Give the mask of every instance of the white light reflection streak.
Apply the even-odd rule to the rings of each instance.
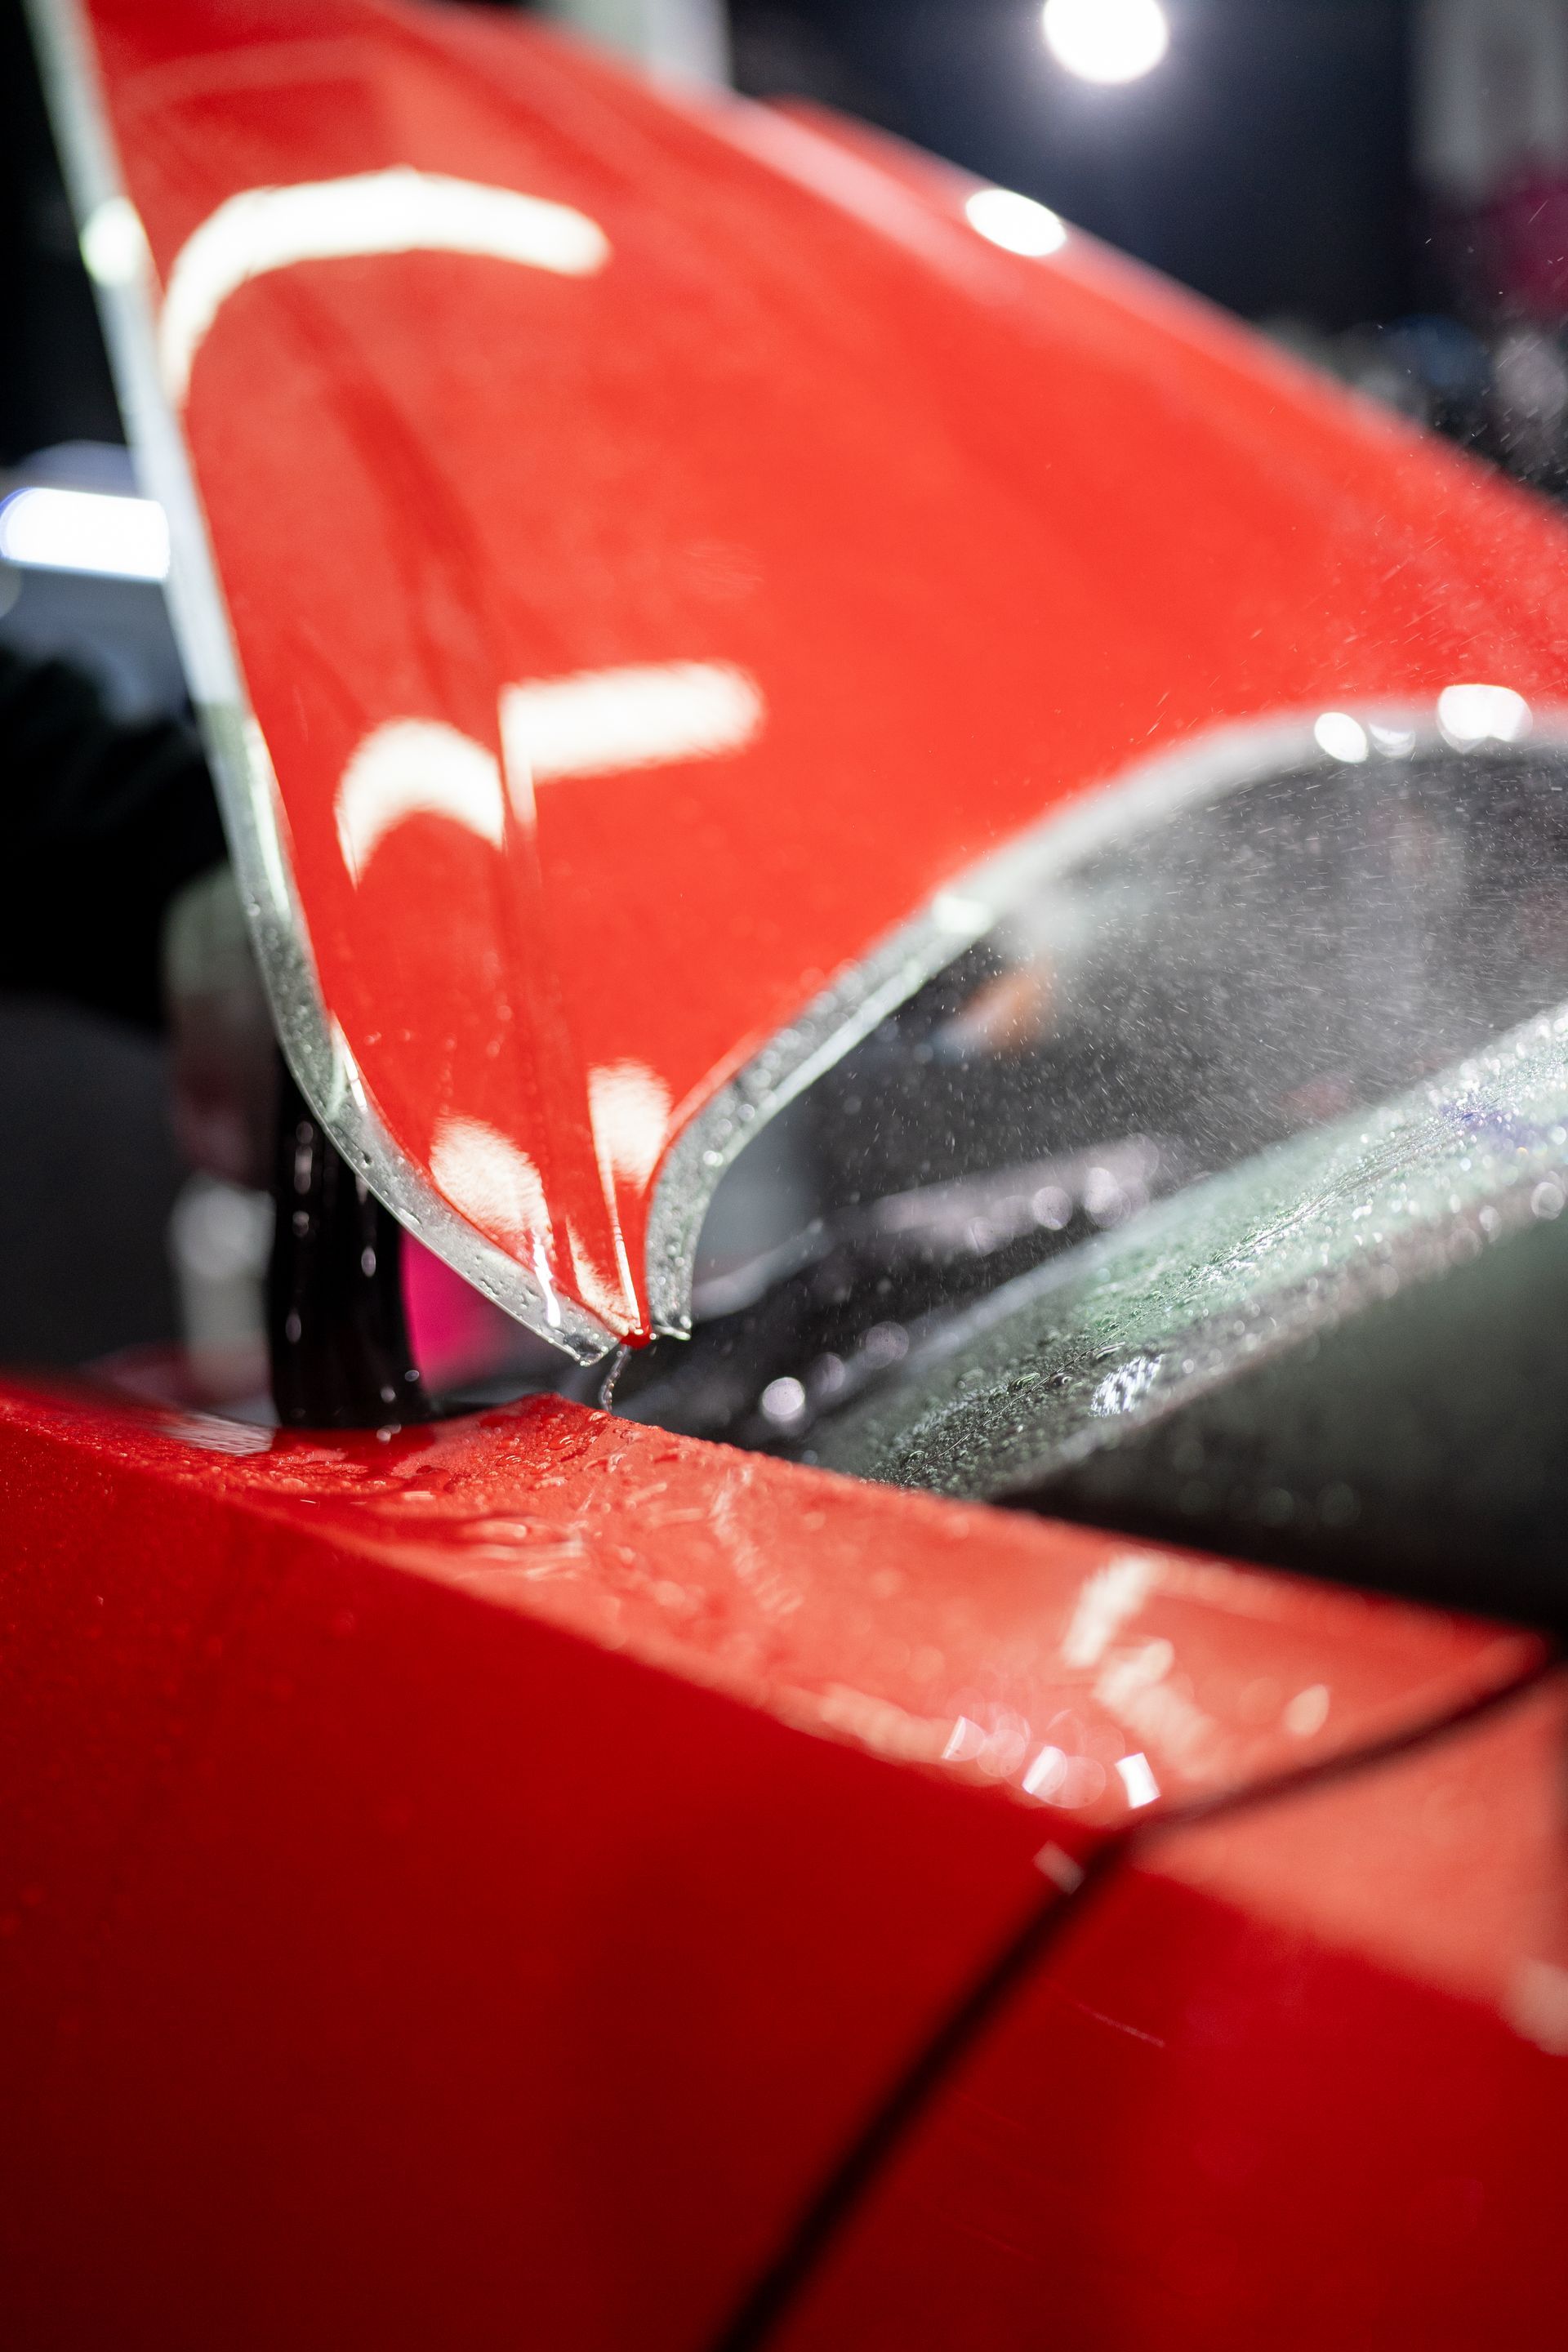
[[[743,670],[725,663],[677,662],[588,672],[508,687],[500,700],[501,731],[510,784],[515,800],[525,804],[531,783],[625,771],[731,753],[743,748],[758,732],[764,714],[761,692]]]
[[[542,1287],[550,1298],[549,1282],[538,1263],[552,1228],[542,1180],[533,1162],[500,1132],[482,1120],[450,1117],[439,1124],[430,1148],[430,1171],[436,1186],[456,1210],[478,1228],[521,1256],[531,1251]]]
[[[432,250],[485,257],[562,275],[585,277],[602,268],[611,254],[608,240],[595,223],[574,207],[516,192],[403,166],[322,182],[252,189],[227,199],[191,236],[174,262],[159,328],[159,362],[166,390],[177,404],[185,397],[195,357],[225,301],[253,278],[308,261]]]
[[[453,727],[431,720],[395,720],[379,727],[360,744],[345,769],[338,787],[335,809],[337,836],[345,865],[356,884],[384,835],[409,817],[430,814],[451,821],[499,848],[504,839],[505,804],[500,765],[493,754]]]

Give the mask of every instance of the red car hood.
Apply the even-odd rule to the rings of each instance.
[[[376,0],[86,0],[40,13],[92,269],[104,291],[123,386],[176,536],[175,602],[284,1037],[309,1094],[379,1192],[451,1263],[580,1355],[683,1321],[697,1223],[718,1171],[759,1115],[941,962],[984,916],[947,886],[1060,804],[1227,730],[1362,698],[1424,705],[1454,679],[1496,679],[1536,698],[1559,693],[1568,600],[1561,530],[1516,494],[1340,394],[1074,232],[1046,257],[999,250],[970,224],[960,174],[858,151],[815,127],[740,103],[677,103],[533,28]]]

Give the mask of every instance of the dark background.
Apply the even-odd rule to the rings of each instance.
[[[1173,42],[1164,63],[1142,82],[1107,90],[1068,79],[1046,53],[1035,0],[734,0],[731,20],[738,81],[755,95],[806,90],[882,124],[992,180],[1022,190],[1249,318],[1294,312],[1331,329],[1404,313],[1424,298],[1419,205],[1408,175],[1409,8],[1404,0],[1165,0]]]

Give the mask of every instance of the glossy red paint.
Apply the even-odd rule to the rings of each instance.
[[[1126,1825],[1124,1803],[1032,1804],[1019,1786],[1042,1743],[1103,1767],[1138,1752],[1160,1780],[1159,1811],[1432,1724],[1534,1669],[1532,1639],[1074,1531],[853,1485],[546,1402],[382,1441],[286,1438],[219,1421],[11,1390],[0,1401],[5,1633],[0,1654],[0,2084],[8,2117],[0,2295],[16,2344],[502,2344],[695,2347],[710,2340],[864,2124],[1008,1942],[1061,1895],[1064,1864]]]
[[[960,869],[1062,802],[1219,724],[1361,698],[1424,703],[1456,678],[1487,677],[1552,700],[1563,695],[1568,587],[1562,528],[1521,497],[1327,386],[1077,234],[1048,261],[997,251],[968,226],[960,175],[883,161],[765,109],[668,101],[531,27],[374,0],[87,0],[116,142],[165,291],[164,329],[195,464],[252,698],[275,768],[300,899],[324,995],[395,1140],[473,1223],[621,1333],[647,1328],[643,1245],[650,1182],[670,1139],[762,1042]],[[425,250],[307,260],[245,278],[230,228],[190,243],[242,191],[334,183],[405,168],[545,200],[592,225],[558,267]],[[731,700],[701,758],[607,746],[602,698],[574,753],[521,722],[506,761],[499,716],[505,689],[648,665],[707,665]],[[354,761],[393,740],[375,806],[405,814],[346,860],[342,785]],[[405,723],[446,729],[442,785],[407,786]]]
[[[1568,1686],[1562,1679],[1447,1739],[1286,1799],[1152,1836],[1078,1914],[892,2167],[774,2340],[790,2352],[871,2352],[931,2343],[952,2352],[1025,2352],[1054,2339],[1093,2352],[1160,2345],[1174,2352],[1299,2352],[1326,2344],[1444,2351],[1558,2340],[1568,2294],[1568,2251],[1555,2152],[1568,2126],[1568,1843],[1563,1804]]]

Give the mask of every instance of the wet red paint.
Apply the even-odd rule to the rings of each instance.
[[[601,61],[524,26],[374,0],[282,0],[261,14],[202,0],[90,0],[117,142],[163,280],[187,240],[235,192],[412,166],[574,206],[608,238],[609,260],[588,277],[430,252],[306,263],[253,278],[223,302],[195,355],[185,422],[247,677],[277,776],[323,992],[396,1139],[427,1172],[445,1122],[478,1122],[529,1158],[542,1178],[555,1281],[626,1333],[647,1327],[642,1251],[649,1179],[664,1144],[773,1031],[958,870],[1059,802],[1219,724],[1365,697],[1425,701],[1458,677],[1562,697],[1568,583],[1562,526],[1522,496],[1312,378],[1207,310],[1079,237],[1048,262],[998,252],[966,224],[961,174],[879,160],[764,109],[669,104]],[[499,757],[498,698],[509,685],[642,663],[732,664],[752,679],[765,712],[753,741],[721,757],[542,782],[500,846],[430,814],[397,825],[353,882],[333,822],[339,779],[372,730],[398,719],[439,720]],[[590,1097],[630,1077],[633,1137],[590,1132]]]
[[[22,2347],[548,2345],[566,2352],[700,2352],[780,2256],[846,2152],[1018,1936],[1055,1904],[1065,1927],[803,2269],[792,2347],[1408,2346],[1552,2338],[1564,2301],[1551,2196],[1563,2135],[1561,1695],[1453,1722],[1541,1668],[1534,1638],[1079,1530],[852,1485],[545,1402],[435,1429],[328,1441],[16,1386],[0,1393],[0,2334]],[[530,27],[371,0],[89,0],[117,140],[160,271],[234,192],[406,165],[574,205],[605,229],[612,259],[588,278],[427,253],[322,262],[253,279],[223,304],[196,355],[187,416],[195,462],[328,1000],[402,1148],[426,1171],[442,1120],[477,1120],[539,1163],[557,1279],[624,1330],[642,1328],[641,1240],[652,1154],[598,1148],[589,1106],[606,1072],[669,1107],[655,1150],[760,1042],[959,867],[1068,796],[1220,723],[1482,677],[1560,700],[1568,614],[1561,528],[1521,499],[1312,380],[1080,238],[1049,264],[995,252],[966,226],[959,177],[746,108],[675,107]],[[517,682],[676,659],[734,664],[766,706],[755,740],[717,759],[544,784],[500,846],[426,814],[391,832],[353,884],[333,815],[345,763],[388,720],[438,720],[499,755],[498,695]],[[1272,1785],[1428,1733],[1426,1748],[1275,1802]],[[1078,1864],[1111,1857],[1079,1909],[1063,1902]]]
[[[1533,1669],[1532,1638],[1077,1531],[851,1484],[545,1402],[386,1440],[282,1437],[200,1417],[11,1390],[0,1403],[5,1633],[0,1657],[0,2070],[11,2126],[3,2271],[19,2342],[513,2342],[520,2320],[562,2347],[701,2346],[771,2259],[850,2140],[1008,1939],[1060,1893],[1047,1872],[1128,1824],[1114,1759],[1142,1753],[1162,1786],[1154,1814],[1435,1722]],[[1021,1794],[1029,1759],[1048,1740],[1106,1765],[1107,1798],[1065,1811]],[[963,1722],[993,1743],[940,1757]]]
[[[888,2352],[914,2344],[1027,2352],[1057,2332],[1084,2352],[1160,2346],[1175,2352],[1302,2352],[1328,2342],[1438,2351],[1554,2339],[1568,2294],[1568,2249],[1554,2151],[1568,2123],[1568,1904],[1563,1771],[1568,1688],[1562,1681],[1440,1743],[1307,1793],[1151,1839],[1059,1940],[903,2148],[775,2341],[792,2352]]]

